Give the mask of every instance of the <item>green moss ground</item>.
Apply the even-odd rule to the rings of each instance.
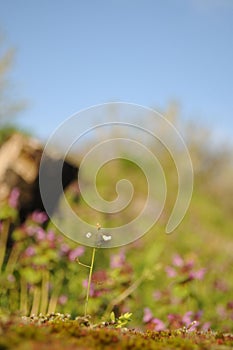
[[[142,350],[140,349],[154,350],[167,349],[165,350],[182,349],[219,349],[224,350],[233,348],[233,335],[216,333],[210,331],[205,333],[197,332],[189,332],[184,329],[173,331],[156,332],[152,331],[143,332],[132,329],[113,329],[106,326],[101,326],[94,328],[90,326],[89,327],[81,326],[79,322],[73,320],[59,321],[37,325],[35,324],[26,324],[23,322],[12,320],[6,322],[2,322],[0,328],[0,350],[9,350],[13,349],[24,350],[32,350],[63,349],[70,350],[79,349],[88,350],[95,349],[100,350],[104,349],[108,350],[129,349]]]

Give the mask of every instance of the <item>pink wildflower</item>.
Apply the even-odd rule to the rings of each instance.
[[[153,315],[151,311],[147,306],[145,309],[144,307],[144,311],[143,322],[147,323],[151,321],[153,319]]]
[[[175,256],[174,254],[173,261],[173,265],[177,267],[182,267],[184,265],[184,261],[181,257],[180,255],[176,254]]]
[[[125,262],[125,254],[122,252],[118,253],[120,254],[115,254],[111,256],[110,261],[110,267],[113,268],[120,268],[124,266]]]
[[[8,199],[8,204],[13,208],[17,208],[18,206],[18,204],[20,193],[19,189],[15,187],[16,188],[13,188],[10,194],[9,201]]]
[[[165,269],[166,272],[169,278],[170,276],[171,278],[176,276],[177,274],[176,270],[172,267],[171,266],[167,266]]]
[[[47,235],[47,239],[51,242],[55,240],[55,233],[51,230],[49,231],[48,231]]]
[[[154,330],[157,331],[162,331],[166,329],[166,328],[165,324],[161,320],[157,318],[153,318],[153,319],[152,321],[155,326],[154,325]]]
[[[61,295],[58,299],[58,303],[61,305],[63,305],[67,303],[68,299],[69,298],[65,295]]]
[[[44,230],[40,227],[39,226],[36,230],[36,236],[39,241],[44,240],[46,238],[46,234]]]
[[[211,323],[209,322],[205,322],[202,326],[202,330],[204,331],[208,331],[210,329]]]
[[[197,271],[192,271],[189,273],[189,277],[192,279],[203,280],[204,276],[206,272],[206,270],[207,269],[203,268]]]
[[[29,246],[25,251],[25,255],[29,257],[36,255],[35,254],[35,248],[31,246]]]
[[[42,224],[48,220],[48,217],[46,213],[42,211],[34,211],[31,216],[31,219],[35,222],[39,224]]]
[[[76,258],[81,256],[84,252],[84,247],[80,247],[82,246],[78,247],[73,250],[71,250],[68,257],[70,261],[75,261]]]
[[[64,254],[68,253],[70,249],[70,248],[66,243],[62,243],[60,247],[60,251]]]
[[[191,311],[187,311],[189,312],[186,312],[182,318],[182,321],[186,327],[190,325],[192,321],[193,312]]]
[[[36,230],[36,229],[38,229],[33,226],[25,226],[27,235],[31,237],[36,233]]]

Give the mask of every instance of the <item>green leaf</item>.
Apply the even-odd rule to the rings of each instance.
[[[41,280],[41,273],[40,271],[36,271],[30,267],[26,267],[22,269],[21,269],[20,273],[22,277],[24,277],[27,282],[31,284],[35,284],[40,282]]]
[[[110,320],[113,322],[117,321],[116,320],[115,313],[112,311],[110,315]]]

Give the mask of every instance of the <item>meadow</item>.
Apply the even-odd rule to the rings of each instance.
[[[233,345],[233,299],[232,295],[233,283],[233,262],[232,177],[233,173],[232,154],[227,146],[210,147],[211,141],[201,137],[198,130],[191,135],[187,133],[188,145],[193,163],[195,180],[192,198],[188,212],[177,229],[171,235],[165,234],[165,226],[175,200],[177,181],[176,170],[170,155],[163,151],[160,152],[160,160],[167,176],[168,192],[165,208],[159,220],[147,234],[129,245],[110,249],[97,249],[90,288],[87,319],[83,316],[88,280],[88,268],[82,265],[90,265],[92,248],[80,245],[61,234],[49,220],[45,212],[36,211],[29,215],[24,223],[19,222],[18,198],[20,194],[17,188],[13,189],[7,201],[1,205],[0,262],[0,349],[12,349],[16,344],[19,349],[48,349],[48,338],[55,347],[66,345],[67,349],[90,349],[94,348],[109,349],[140,349],[144,346],[148,349],[208,349],[212,347],[216,349],[231,349]],[[112,200],[115,195],[114,183],[123,176],[128,176],[136,189],[133,209],[119,215],[110,215],[100,214],[87,206],[80,196],[76,186],[71,185],[66,192],[66,197],[73,209],[94,225],[100,223],[102,227],[118,225],[138,214],[147,192],[144,174],[129,160],[116,160],[106,165],[98,174],[97,183],[100,194],[107,200]]]

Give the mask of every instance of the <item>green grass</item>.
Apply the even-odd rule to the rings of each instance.
[[[111,325],[100,327],[85,327],[75,320],[76,316],[84,315],[84,308],[86,291],[82,283],[88,276],[88,270],[68,259],[67,255],[59,255],[61,233],[56,232],[55,246],[50,249],[49,242],[37,241],[25,234],[23,230],[16,230],[13,235],[22,251],[12,273],[13,283],[2,272],[0,288],[1,297],[0,302],[0,349],[39,350],[50,349],[152,349],[233,349],[232,335],[233,331],[233,299],[232,295],[233,285],[233,242],[232,238],[233,230],[232,214],[230,208],[230,186],[226,183],[223,168],[219,169],[222,179],[218,181],[219,188],[213,188],[215,183],[211,171],[204,174],[196,172],[194,190],[189,209],[180,226],[170,235],[165,235],[165,227],[176,196],[176,177],[169,161],[164,158],[164,168],[168,168],[168,197],[164,211],[159,221],[147,234],[137,241],[123,248],[109,249],[97,249],[93,273],[106,273],[106,278],[102,280],[95,276],[92,281],[95,294],[89,298],[88,313],[92,315],[92,322],[98,324],[103,320],[108,320],[112,307],[117,314],[132,312],[133,316],[130,330],[113,329]],[[115,184],[122,176],[131,179],[136,189],[133,205],[139,203],[116,216],[97,213],[89,208],[82,199],[76,198],[74,193],[67,193],[67,199],[71,198],[73,208],[94,225],[99,221],[103,227],[121,224],[137,215],[141,204],[146,195],[145,179],[139,170],[129,162],[116,161],[107,165],[99,173],[97,183],[101,195],[108,201],[116,197]],[[56,299],[56,312],[71,314],[73,320],[59,320],[37,324],[26,322],[19,318],[14,318],[11,314],[23,314],[25,296],[29,315],[36,291],[45,293],[47,299]],[[154,318],[160,319],[165,325],[166,330],[162,332],[155,332],[153,322],[143,322],[144,308],[150,308]],[[199,317],[200,324],[193,333],[183,329],[182,318],[191,311],[195,320]],[[112,255],[125,254],[125,260],[120,268],[111,268],[110,263]],[[89,265],[91,260],[91,249],[87,248],[79,260],[83,263]],[[199,271],[204,268],[206,272],[202,279],[189,279],[189,272]],[[23,252],[29,245],[36,248],[36,256],[24,258]],[[43,277],[44,265],[49,272],[50,289],[46,291],[47,282]],[[178,255],[184,261],[184,267],[174,266],[173,259]],[[60,294],[67,296],[67,302],[63,304],[58,302]],[[167,269],[172,267],[175,271],[174,277],[168,276]],[[63,240],[70,245],[70,250],[77,248],[76,244]],[[23,281],[22,276],[26,281],[26,288],[22,294]],[[202,331],[205,324],[209,325],[209,331]],[[193,266],[190,270],[186,270],[191,261]],[[37,269],[30,268],[33,262]],[[173,314],[174,321],[168,319]],[[29,225],[37,225],[29,221]],[[10,314],[8,319],[5,314]]]

